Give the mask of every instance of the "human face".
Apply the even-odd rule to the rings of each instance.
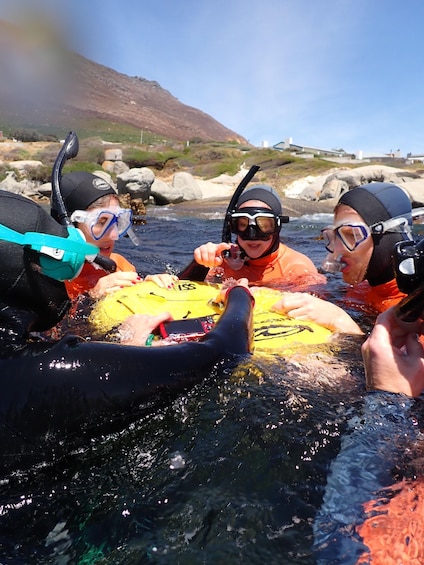
[[[351,251],[349,251],[339,238],[335,237],[333,256],[343,265],[341,270],[344,281],[353,285],[357,284],[365,279],[367,270],[374,249],[374,245],[370,234]],[[364,219],[352,208],[346,205],[342,204],[336,207],[334,214],[334,226],[337,227],[346,224],[365,224]]]
[[[259,258],[268,251],[271,246],[273,242],[273,235],[269,235],[267,238],[259,240],[258,239],[252,240],[244,239],[241,235],[237,235],[237,242],[239,245],[245,252],[249,258],[254,259]],[[239,212],[245,208],[260,208],[272,210],[269,206],[263,202],[258,200],[250,200],[243,203],[238,210]]]
[[[84,222],[79,222],[78,227],[83,233],[87,241],[98,247],[101,255],[108,256],[113,252],[115,243],[119,238],[119,234],[116,222],[112,223],[110,228],[98,239],[95,239],[92,234],[91,227]],[[105,210],[109,210],[113,211],[119,208],[119,201],[114,195],[109,195],[109,199],[105,202],[106,197],[102,197],[102,202],[101,206],[92,205],[86,210],[89,212]]]

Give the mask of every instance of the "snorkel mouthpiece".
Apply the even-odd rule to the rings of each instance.
[[[228,264],[230,268],[236,271],[240,270],[244,265],[246,257],[245,253],[239,248],[237,246],[233,246],[230,250],[228,250],[225,256],[226,263]]]
[[[334,253],[329,253],[321,265],[322,268],[325,272],[332,273],[340,272],[344,266]]]
[[[39,244],[31,247],[39,252],[39,264],[43,274],[59,281],[71,280],[78,276],[84,265],[85,261],[93,262],[97,255],[98,251],[97,247],[86,242],[84,237],[80,230],[72,227],[68,227],[68,238],[59,238],[43,234],[36,234],[42,237]],[[46,240],[42,246],[42,238]]]

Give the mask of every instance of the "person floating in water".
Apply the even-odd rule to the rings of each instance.
[[[2,381],[2,393],[0,397],[0,420],[2,427],[0,446],[3,454],[1,471],[20,464],[23,459],[32,462],[49,454],[67,453],[74,445],[95,434],[121,428],[139,414],[141,404],[158,396],[170,396],[207,378],[214,365],[235,366],[242,356],[249,353],[251,344],[251,317],[253,300],[247,288],[239,286],[230,289],[225,297],[227,307],[213,329],[197,342],[187,342],[167,347],[146,347],[146,336],[168,316],[134,316],[126,320],[126,334],[130,337],[119,343],[101,342],[83,338],[77,335],[68,335],[59,340],[44,339],[38,334],[59,323],[70,306],[70,300],[63,280],[76,277],[86,257],[95,260],[97,247],[87,243],[75,228],[61,225],[38,204],[21,196],[0,190],[0,377]]]
[[[129,233],[132,228],[132,209],[120,207],[119,199],[115,190],[107,181],[100,177],[87,172],[79,171],[63,175],[60,181],[60,190],[67,212],[75,226],[81,230],[86,240],[99,248],[100,254],[114,261],[116,265],[116,271],[110,274],[91,263],[86,263],[83,267],[81,272],[74,280],[65,282],[69,296],[74,299],[83,294],[87,293],[93,298],[99,298],[122,287],[130,286],[144,280],[150,280],[162,287],[171,287],[178,277],[168,274],[147,275],[143,280],[138,274],[134,265],[121,255],[113,251],[117,239]],[[53,209],[51,214],[55,216]]]
[[[236,244],[225,242],[216,244],[209,242],[196,248],[193,255],[196,263],[210,269],[206,280],[212,279],[218,267],[223,279],[234,278],[247,278],[250,283],[260,284],[274,282],[293,285],[303,285],[322,283],[324,279],[310,259],[305,255],[280,242],[280,233],[283,223],[288,222],[288,216],[282,215],[282,206],[278,194],[271,186],[260,184],[249,186],[239,197],[234,211],[231,215],[230,222],[231,233],[236,234]],[[224,258],[223,253],[229,255]]]
[[[398,288],[392,261],[393,248],[397,242],[411,241],[412,209],[410,199],[402,188],[390,183],[375,182],[354,188],[342,195],[334,209],[334,224],[323,229],[322,233],[329,253],[324,263],[324,268],[331,271],[341,271],[344,281],[350,285],[345,298],[352,305],[357,304],[363,313],[364,306],[377,314],[397,303],[405,296]],[[350,333],[362,333],[361,329],[345,311],[337,306],[310,294],[304,293],[285,293],[279,303],[274,306],[275,310],[296,318],[312,321],[334,330]]]
[[[331,563],[362,565],[386,563],[396,565],[400,563],[420,564],[424,562],[424,547],[422,541],[424,522],[424,476],[422,466],[422,442],[424,375],[424,350],[421,340],[423,329],[423,313],[418,321],[406,323],[399,320],[397,307],[393,307],[380,314],[370,335],[362,346],[367,391],[361,413],[354,415],[341,441],[340,452],[331,464],[322,504],[314,523],[314,554],[319,565]]]

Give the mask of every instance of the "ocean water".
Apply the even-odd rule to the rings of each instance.
[[[307,356],[252,358],[222,380],[211,374],[211,378],[166,405],[148,404],[139,420],[120,433],[100,438],[67,459],[14,477],[0,486],[0,564],[94,564],[180,564],[312,564],[313,521],[322,501],[329,465],[337,454],[347,419],[360,410],[363,394],[363,371],[360,353],[361,338],[338,342],[309,352]],[[145,224],[134,228],[141,242],[137,248],[129,239],[120,240],[117,249],[131,259],[141,273],[177,272],[191,260],[193,249],[202,242],[220,240],[225,204],[202,204],[194,206],[149,207]],[[289,246],[308,254],[318,267],[326,254],[322,241],[318,240],[320,229],[331,221],[331,215],[311,215],[294,219],[282,228],[282,237]],[[329,275],[325,294],[335,302],[343,298],[341,275]]]

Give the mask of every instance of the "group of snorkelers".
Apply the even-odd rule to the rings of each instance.
[[[374,330],[362,347],[367,391],[381,391],[380,417],[384,420],[387,409],[387,394],[394,395],[395,410],[401,421],[406,421],[412,404],[398,402],[398,397],[417,398],[424,390],[424,355],[416,327],[406,327],[397,319],[395,307],[406,295],[398,289],[392,258],[394,246],[402,241],[412,241],[412,208],[410,199],[402,188],[391,183],[373,182],[350,190],[341,196],[334,210],[333,224],[323,229],[322,234],[328,254],[323,264],[324,270],[340,273],[348,286],[347,299],[378,314],[385,312],[379,319]],[[280,199],[276,191],[268,185],[253,184],[242,192],[230,217],[230,228],[236,242],[205,243],[194,250],[194,262],[206,269],[205,280],[234,280],[247,281],[253,296],[257,285],[283,285],[290,290],[281,294],[281,300],[274,305],[274,310],[300,320],[313,321],[336,332],[363,334],[363,330],[342,307],[308,292],[306,288],[325,283],[325,277],[307,256],[287,246],[280,238],[280,231],[288,218],[284,216]],[[114,241],[130,226],[129,217],[124,224],[113,192],[108,193],[109,202],[96,198],[93,190],[90,200],[67,205],[88,240],[96,243],[104,254],[112,253]],[[342,518],[344,505],[340,500],[337,467],[343,464],[345,473],[349,472],[350,458],[346,463],[346,455],[349,451],[344,444],[329,479],[323,504],[315,523],[315,554],[324,564],[336,546],[342,547],[346,542],[345,525]],[[356,499],[358,508],[357,535],[364,538],[363,555],[377,555],[379,545],[363,509],[374,497],[367,487],[364,494],[358,487],[348,506],[350,513]],[[136,283],[139,279],[133,267],[122,267],[119,262],[118,272],[98,279],[96,285],[86,281],[83,286],[98,297],[107,290]],[[370,415],[366,400],[364,417],[368,418],[367,434],[375,438],[375,446],[386,445],[387,438],[375,435],[374,417],[375,401]],[[171,286],[177,281],[175,276],[162,274],[149,276],[159,285]],[[141,341],[163,318],[144,317],[143,321],[149,327],[139,333]],[[65,199],[76,174],[72,173],[63,177]],[[115,220],[109,221],[101,216],[112,205]],[[91,210],[88,222],[81,211],[77,217],[76,208]],[[397,453],[390,452],[382,466],[391,464]],[[415,434],[405,425],[398,431],[410,436]],[[84,183],[91,184],[93,177],[84,174]],[[376,483],[381,487],[390,486],[390,480]],[[110,226],[108,230],[98,228],[100,222]],[[376,459],[375,451],[370,451],[368,460]],[[356,437],[354,433],[349,439],[351,449]],[[338,496],[338,503],[332,508],[333,496]],[[414,486],[418,493],[421,484],[419,480]],[[71,284],[75,290],[79,278]],[[370,485],[369,474],[365,482]],[[395,508],[397,498],[391,504]]]
[[[419,339],[421,328],[419,321],[407,326],[396,317],[396,306],[406,295],[399,290],[392,262],[393,247],[399,242],[412,240],[412,208],[410,199],[401,187],[390,183],[374,182],[351,189],[341,196],[334,210],[333,224],[322,231],[328,254],[323,266],[329,271],[340,271],[344,280],[349,286],[348,297],[372,308],[376,315],[385,312],[377,321],[374,330],[362,346],[367,389],[416,399],[424,390],[424,352]],[[196,248],[193,255],[195,263],[205,268],[205,280],[213,280],[219,272],[220,280],[239,284],[254,294],[256,286],[284,283],[290,290],[283,293],[273,309],[296,319],[313,321],[336,332],[362,334],[363,330],[344,309],[307,291],[307,287],[325,283],[325,277],[307,256],[291,248],[281,241],[280,232],[288,217],[284,216],[279,195],[270,185],[252,184],[242,192],[230,217],[230,228],[236,242],[206,243]],[[98,248],[100,254],[112,260],[115,267],[113,272],[108,273],[87,261],[77,275],[63,284],[52,280],[50,287],[38,286],[35,294],[26,289],[17,296],[27,311],[35,311],[39,329],[43,330],[53,326],[63,315],[71,301],[84,294],[97,299],[120,288],[134,285],[142,280],[133,264],[113,250],[116,241],[132,229],[131,209],[121,207],[116,190],[102,178],[85,172],[72,172],[62,176],[60,186],[62,197],[71,221],[83,234],[85,241]],[[10,340],[19,347],[31,326],[16,323],[14,294],[21,283],[21,269],[2,269],[0,285],[3,291],[0,321],[2,325],[0,343],[9,345]],[[147,338],[161,322],[170,319],[169,312],[157,316],[139,315],[130,317],[125,323],[127,337],[122,344],[145,346]],[[144,277],[163,287],[172,287],[178,279],[175,275],[160,273]],[[61,235],[53,220],[37,230]],[[399,403],[398,410],[407,412],[411,405]],[[8,225],[9,218],[4,217],[0,223]]]

